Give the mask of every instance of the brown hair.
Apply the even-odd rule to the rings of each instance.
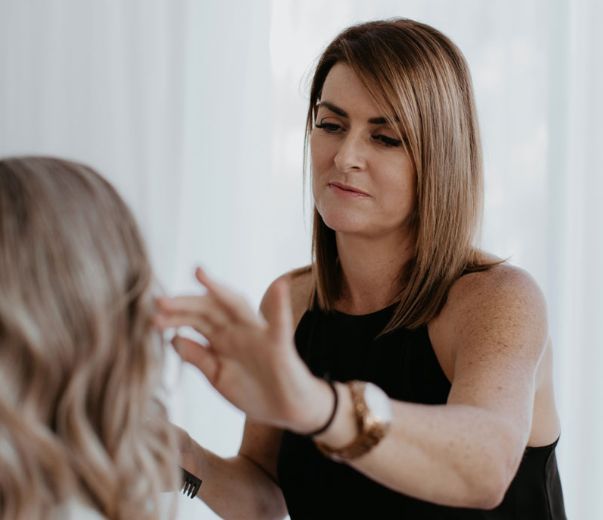
[[[152,274],[143,242],[130,212],[112,186],[91,169],[80,164],[52,158],[28,157],[0,160],[0,374],[0,517],[5,518],[49,518],[59,505],[74,498],[86,502],[109,519],[159,518],[158,492],[178,487],[175,443],[164,406],[155,398],[161,375],[163,349],[160,339],[152,330],[153,298],[151,292]]]
[[[336,63],[344,63],[352,68],[396,131],[413,162],[416,174],[416,205],[410,223],[415,243],[414,254],[400,274],[399,304],[384,333],[400,326],[414,328],[424,324],[437,315],[444,303],[451,285],[465,272],[484,270],[496,264],[483,261],[473,242],[481,220],[483,189],[481,145],[469,70],[461,52],[446,36],[428,25],[406,19],[363,23],[346,29],[331,42],[320,58],[312,81],[306,125],[306,152],[326,76]],[[335,232],[326,226],[315,207],[313,219],[313,273],[319,306],[327,310],[332,309],[342,290],[342,278],[338,260]]]

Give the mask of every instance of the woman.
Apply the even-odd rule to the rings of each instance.
[[[124,519],[159,519],[159,490],[178,488],[175,439],[162,405],[153,397],[160,386],[163,347],[152,325],[153,302],[151,269],[139,231],[126,205],[111,186],[91,169],[79,164],[51,158],[27,157],[0,160],[0,382],[0,515],[1,519],[97,518]]]
[[[160,300],[160,327],[192,325],[208,339],[208,347],[177,336],[174,343],[184,359],[199,367],[219,392],[248,415],[239,456],[223,460],[184,437],[187,467],[204,478],[200,497],[224,518],[281,518],[288,511],[292,518],[565,519],[561,489],[554,453],[560,429],[553,397],[551,350],[543,295],[529,274],[473,246],[481,215],[482,187],[481,153],[470,76],[462,54],[448,38],[427,25],[404,19],[362,24],[345,30],[327,47],[318,64],[311,89],[306,131],[311,151],[314,216],[312,266],[281,276],[268,290],[261,307],[263,317],[257,317],[241,299],[199,270],[197,278],[208,290],[204,296]]]

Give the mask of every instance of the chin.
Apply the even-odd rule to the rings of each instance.
[[[321,218],[326,226],[336,232],[343,233],[361,233],[367,230],[366,222],[357,215],[350,215],[349,212],[328,212],[325,214],[321,214]]]

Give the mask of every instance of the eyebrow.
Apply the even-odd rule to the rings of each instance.
[[[329,110],[342,117],[349,118],[348,113],[344,110],[336,105],[328,101],[320,101],[317,105],[317,107],[323,106],[329,109]],[[369,124],[381,125],[385,125],[390,124],[386,117],[377,117],[368,119]]]

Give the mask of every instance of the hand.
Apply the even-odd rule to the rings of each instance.
[[[254,420],[297,431],[310,431],[328,412],[314,406],[317,393],[328,392],[328,388],[312,375],[297,354],[293,341],[293,329],[288,285],[282,281],[274,283],[265,296],[264,305],[265,316],[258,315],[242,297],[212,279],[202,269],[196,269],[196,279],[208,290],[205,295],[160,298],[157,302],[159,312],[154,322],[162,329],[173,327],[190,326],[206,338],[208,346],[177,335],[172,342],[181,357],[198,368],[220,394]],[[328,397],[325,402],[328,407]]]

